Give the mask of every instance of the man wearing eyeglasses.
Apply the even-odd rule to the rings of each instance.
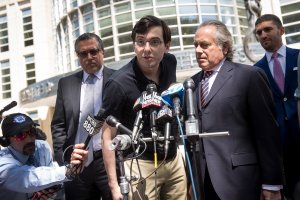
[[[87,136],[87,132],[83,128],[84,121],[87,119],[87,115],[95,116],[101,108],[102,100],[102,90],[107,80],[114,70],[105,67],[103,62],[104,54],[104,46],[102,41],[95,33],[84,33],[78,37],[75,43],[75,51],[78,57],[82,70],[69,76],[60,79],[58,86],[57,97],[54,114],[51,126],[55,159],[61,165],[70,158],[70,153],[68,150],[63,156],[63,152],[72,145],[84,142]],[[65,192],[67,200],[99,200],[101,196],[103,200],[107,200],[111,199],[111,195],[103,162],[101,148],[100,133],[93,136],[88,146],[89,152],[88,158],[83,171],[79,179],[65,184]]]
[[[176,82],[176,68],[177,62],[175,56],[168,53],[171,42],[171,31],[164,21],[154,16],[145,16],[139,20],[133,28],[131,37],[133,42],[134,51],[136,55],[129,63],[113,74],[106,85],[103,100],[103,106],[106,110],[108,115],[112,115],[118,119],[122,124],[132,130],[136,114],[133,108],[135,101],[141,96],[143,91],[145,91],[148,84],[156,84],[158,94],[169,88],[170,84]],[[186,199],[186,177],[184,165],[182,157],[178,151],[176,141],[172,140],[164,163],[159,167],[155,174],[154,147],[153,142],[147,143],[145,151],[142,155],[138,157],[138,164],[135,159],[131,168],[131,160],[125,162],[125,172],[141,178],[136,182],[132,182],[131,187],[132,191],[129,194],[129,199],[142,200],[147,199],[152,200],[156,199],[171,200],[181,200]],[[117,129],[104,124],[103,127],[103,156],[109,178],[109,183],[113,196],[114,200],[123,199],[115,170],[116,166],[115,152],[111,151],[109,147],[113,138],[116,137]],[[144,137],[152,138],[150,127],[149,117],[145,117],[143,129],[141,131]],[[165,155],[163,144],[159,142],[157,144],[157,157],[158,163],[162,163]],[[171,135],[175,135],[175,131],[171,128]],[[143,110],[143,114],[150,114]],[[138,154],[142,152],[143,146],[141,150]]]
[[[1,125],[3,137],[1,137],[0,144],[5,147],[0,150],[0,195],[1,199],[17,200],[38,199],[47,199],[54,196],[61,188],[61,183],[71,180],[71,173],[75,164],[80,164],[83,159],[87,157],[87,152],[80,149],[78,150],[74,150],[69,167],[63,166],[59,167],[52,159],[52,153],[49,144],[42,140],[37,140],[37,134],[36,127],[38,124],[34,123],[32,119],[26,115],[21,113],[15,113],[7,116],[4,119]],[[84,144],[76,146],[76,148],[81,148]]]

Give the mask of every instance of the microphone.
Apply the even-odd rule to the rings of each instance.
[[[164,129],[164,136],[165,142],[164,146],[165,156],[167,156],[168,150],[169,149],[171,125],[172,119],[173,121],[172,110],[166,105],[164,105],[162,109],[158,112],[157,117],[157,122],[160,124],[165,124]]]
[[[0,115],[4,114],[2,113],[9,110],[17,105],[17,102],[15,101],[13,101],[7,105],[1,110],[0,111]]]
[[[199,133],[199,123],[197,118],[196,117],[195,109],[194,104],[193,89],[195,88],[195,84],[193,80],[190,78],[186,80],[185,80],[183,84],[185,89],[186,103],[187,116],[187,120],[185,122],[186,131],[186,135],[198,135]]]
[[[138,136],[138,132],[141,128],[143,116],[142,109],[143,100],[143,96],[147,94],[146,93],[145,90],[140,97],[136,100],[133,107],[133,111],[137,112],[136,117],[134,122],[133,127],[132,135],[133,143],[137,143],[136,142]]]
[[[132,142],[132,141],[129,135],[123,134],[121,135],[117,135],[111,142],[109,146],[109,150],[113,151],[113,150],[117,149],[118,150],[126,150],[131,146]]]
[[[181,107],[184,103],[184,89],[183,84],[179,83],[178,83],[171,86],[161,94],[161,96],[164,102],[165,103],[170,106],[174,108],[174,113],[176,116],[180,115],[181,111]]]
[[[157,133],[156,126],[157,108],[160,108],[161,106],[161,98],[158,94],[157,96],[157,89],[155,84],[148,84],[146,88],[147,94],[145,95],[143,95],[143,100],[142,109],[147,110],[149,111],[150,119],[150,126],[152,134],[152,137],[155,136],[156,131]]]
[[[116,127],[119,131],[128,135],[132,135],[132,131],[130,130],[119,122],[116,118],[111,115],[107,117],[106,120],[107,124],[112,127]]]
[[[84,143],[84,148],[87,149],[89,143],[93,135],[97,134],[99,132],[103,125],[105,121],[105,109],[101,108],[97,114],[94,118],[89,115],[87,117],[83,124],[83,128],[87,131],[88,135]]]

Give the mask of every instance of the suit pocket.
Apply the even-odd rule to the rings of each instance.
[[[237,166],[248,165],[257,164],[257,158],[255,153],[240,153],[236,154],[232,154],[231,157],[232,164],[235,168]]]

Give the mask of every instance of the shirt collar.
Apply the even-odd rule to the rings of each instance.
[[[103,65],[100,70],[97,71],[94,75],[99,79],[101,79],[103,76],[103,67],[104,69]],[[83,82],[85,82],[89,75],[86,71],[83,71]]]
[[[17,151],[11,146],[8,146],[8,148],[15,159],[22,163],[22,164],[26,164],[27,161],[29,157],[28,155],[24,155],[24,154]]]
[[[287,46],[283,45],[277,50],[278,56],[286,57],[286,47]],[[272,56],[274,52],[272,52],[266,51],[266,56],[268,63],[271,61]]]

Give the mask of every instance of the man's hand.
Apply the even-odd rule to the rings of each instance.
[[[123,196],[120,191],[120,187],[118,186],[117,188],[113,189],[111,189],[112,194],[113,198],[113,200],[123,200]]]
[[[276,191],[266,190],[263,189],[261,193],[261,195],[260,200],[281,200],[281,195],[280,191]]]
[[[89,152],[83,149],[84,145],[83,143],[81,144],[76,144],[74,147],[74,149],[71,155],[71,159],[70,164],[66,166],[67,168],[66,172],[66,176],[70,179],[72,179],[76,177],[76,175],[80,174],[83,170],[84,169],[84,165],[83,164],[85,159],[87,159],[88,153]]]

